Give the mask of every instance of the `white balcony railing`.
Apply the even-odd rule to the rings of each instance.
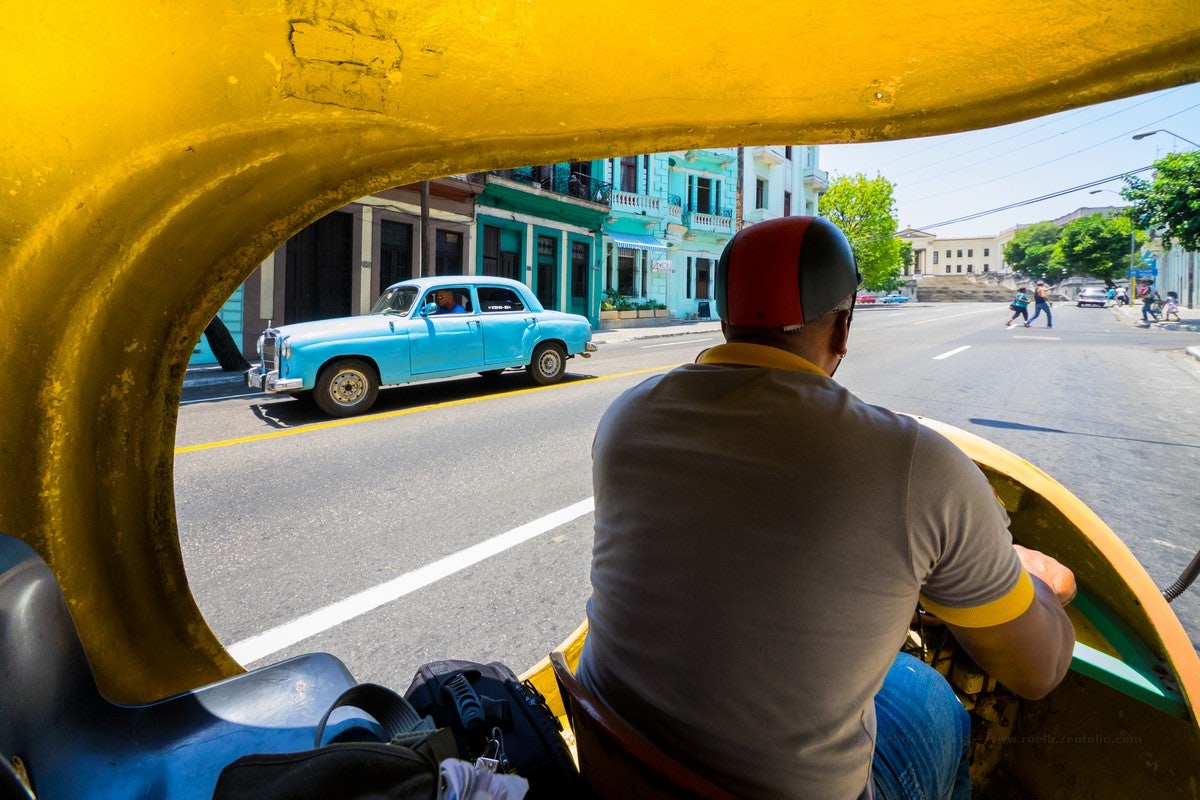
[[[733,218],[729,217],[697,212],[689,212],[684,215],[683,224],[693,230],[698,230],[733,233]]]
[[[662,213],[662,208],[665,204],[663,198],[620,191],[612,191],[612,206],[614,210],[658,215]]]

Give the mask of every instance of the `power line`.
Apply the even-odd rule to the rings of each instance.
[[[1153,165],[1127,171],[1123,173],[1052,193],[960,217],[927,225],[916,226],[916,230],[923,230],[946,226],[975,219],[992,214],[1036,203],[1085,189],[1091,188],[1134,174],[1153,169]]]

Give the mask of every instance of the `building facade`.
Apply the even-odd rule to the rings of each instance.
[[[713,288],[716,262],[726,242],[743,225],[784,216],[816,213],[818,200],[829,180],[819,168],[817,147],[775,146],[693,150],[544,165],[450,177],[391,189],[358,200],[319,219],[289,239],[261,264],[219,313],[247,357],[254,355],[258,336],[267,326],[365,313],[389,284],[420,275],[478,274],[514,278],[529,285],[546,308],[582,314],[599,329],[601,300],[615,295],[631,305],[657,303],[678,319],[714,317]],[[193,365],[215,361],[202,336],[192,356]]]

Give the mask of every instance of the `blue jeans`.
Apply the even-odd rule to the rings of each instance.
[[[1047,319],[1047,325],[1048,327],[1052,326],[1052,317],[1049,304],[1043,301],[1037,301],[1035,304],[1035,312],[1032,318],[1031,317],[1026,325],[1031,325],[1044,311]]]
[[[903,653],[894,661],[876,698],[877,738],[872,768],[875,796],[880,800],[965,800],[972,795],[968,767],[970,732],[970,718],[945,679],[933,669],[920,660]]]

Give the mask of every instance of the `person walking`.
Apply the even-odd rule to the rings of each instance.
[[[1035,312],[1033,316],[1024,323],[1024,327],[1029,328],[1034,320],[1040,317],[1044,311],[1047,321],[1046,328],[1052,328],[1052,317],[1050,309],[1052,304],[1048,296],[1049,289],[1043,281],[1038,281],[1035,290]]]
[[[1022,286],[1017,289],[1015,297],[1010,307],[1013,312],[1012,316],[1004,325],[1009,328],[1019,315],[1028,322],[1028,316],[1027,309],[1029,302],[1029,298],[1027,294],[1027,287]]]
[[[578,678],[634,729],[740,798],[968,798],[970,718],[947,681],[923,660],[897,651],[919,600],[936,614],[979,666],[1021,697],[1042,698],[1066,676],[1076,639],[1063,607],[1075,593],[1074,575],[1051,557],[1013,545],[1006,512],[980,469],[951,442],[914,419],[862,401],[833,378],[846,353],[859,277],[849,243],[838,228],[824,218],[795,216],[759,222],[740,231],[729,241],[715,268],[715,300],[724,340],[689,363],[644,381],[615,399],[598,424],[592,447],[595,510],[588,634],[578,665]]]
[[[1163,321],[1170,321],[1172,315],[1175,315],[1175,321],[1182,321],[1178,313],[1178,294],[1174,291],[1168,291],[1166,301],[1163,307]]]
[[[1153,316],[1153,322],[1159,322],[1159,316],[1155,308],[1155,304],[1160,299],[1157,291],[1152,284],[1147,284],[1144,290],[1140,292],[1143,305],[1142,312],[1143,324],[1144,322],[1148,327]]]

